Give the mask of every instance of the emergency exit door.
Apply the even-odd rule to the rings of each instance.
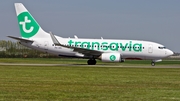
[[[153,45],[150,44],[148,50],[149,53],[153,53]]]

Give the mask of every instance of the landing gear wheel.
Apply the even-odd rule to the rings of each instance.
[[[155,66],[155,62],[151,62],[151,65],[154,66]]]
[[[87,62],[88,65],[95,65],[96,64],[96,60],[94,59],[89,59]]]

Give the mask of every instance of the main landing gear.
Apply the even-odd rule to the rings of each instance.
[[[94,59],[89,59],[87,62],[88,65],[95,65],[96,64],[96,60]]]

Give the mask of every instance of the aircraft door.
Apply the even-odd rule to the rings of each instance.
[[[149,44],[148,51],[149,53],[153,53],[153,45],[151,44]]]

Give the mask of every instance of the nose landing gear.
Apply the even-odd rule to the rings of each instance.
[[[161,62],[162,60],[163,59],[158,59],[156,60],[152,60],[151,65],[154,66],[155,66],[156,61],[157,62]]]
[[[155,66],[155,62],[151,62],[151,65],[154,66]]]

